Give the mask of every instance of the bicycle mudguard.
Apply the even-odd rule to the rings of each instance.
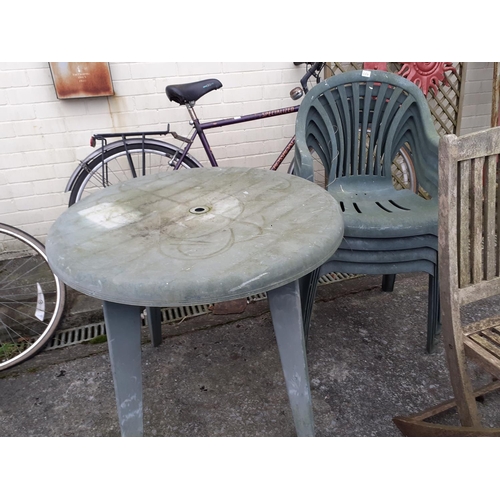
[[[85,168],[85,166],[92,162],[102,155],[103,151],[101,147],[99,147],[80,162],[79,166],[74,170],[65,188],[65,192],[70,192],[73,188],[76,181],[80,174]],[[117,141],[107,144],[104,148],[104,153],[111,152],[115,149],[121,148],[125,142],[127,146],[134,145],[143,145],[143,139],[139,137],[134,139],[128,139],[125,141]],[[160,147],[167,147],[180,154],[182,154],[182,149],[170,143],[153,139],[148,139],[144,143],[146,147],[149,144],[154,144]],[[185,156],[195,163],[199,168],[203,168],[203,165],[194,157],[189,154]]]

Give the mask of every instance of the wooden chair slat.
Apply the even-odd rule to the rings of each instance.
[[[459,209],[458,218],[459,246],[458,250],[459,254],[459,279],[460,287],[466,286],[471,282],[470,271],[470,222],[468,216],[470,212],[470,183],[471,161],[467,160],[459,163],[459,167],[460,181],[458,199]]]
[[[466,288],[462,288],[458,291],[458,295],[461,305],[463,305],[496,295],[500,292],[500,277],[496,277],[489,281],[482,281],[481,283],[467,286]]]
[[[496,155],[487,157],[486,168],[485,210],[484,233],[485,262],[486,274],[485,279],[489,280],[493,278],[497,275],[497,261],[498,257],[496,253],[497,236],[496,221],[496,168],[497,160]]]
[[[488,334],[487,335],[488,330],[483,331],[475,333],[467,337],[475,342],[490,353],[497,358],[500,358],[500,348],[493,343],[491,341]]]
[[[479,157],[472,160],[472,168],[471,209],[471,257],[472,283],[479,283],[483,278],[483,253],[482,246],[483,224],[483,173],[484,157]]]
[[[491,134],[488,140],[488,144],[484,139],[484,131],[472,133],[467,135],[467,140],[463,141],[459,140],[466,136],[462,136],[457,142],[457,157],[463,160],[485,156],[495,155],[499,153],[500,149],[500,134],[496,133]]]
[[[465,352],[468,356],[487,371],[497,378],[500,378],[500,363],[499,358],[473,340],[468,337],[464,339]]]
[[[484,337],[487,337],[491,344],[496,350],[497,348],[497,356],[499,356],[500,358],[500,337],[499,332],[494,330],[494,329],[489,328],[491,329],[486,329],[481,331]]]
[[[498,182],[498,175],[497,173],[500,167],[499,162],[500,164],[499,155],[495,155],[495,172],[496,194],[496,201],[497,199],[496,206],[496,256],[497,272],[497,276],[500,275],[500,226],[499,228],[500,222],[500,182]]]
[[[486,318],[482,320],[476,322],[470,323],[462,327],[462,331],[464,335],[468,335],[472,333],[490,328],[494,328],[500,324],[500,316],[496,316],[494,317]]]

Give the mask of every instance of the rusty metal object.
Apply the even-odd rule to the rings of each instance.
[[[113,86],[110,72],[109,63],[101,62],[51,62],[49,65],[53,79],[57,97],[61,99],[107,96],[114,94]]]
[[[388,71],[387,66],[387,62],[364,62],[363,65],[363,69],[371,70],[375,70]]]

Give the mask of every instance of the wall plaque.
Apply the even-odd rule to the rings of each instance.
[[[109,63],[101,62],[50,62],[49,65],[58,99],[93,97],[114,95],[114,93],[109,66]]]

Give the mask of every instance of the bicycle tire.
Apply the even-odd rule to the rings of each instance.
[[[63,314],[66,298],[65,284],[54,275],[48,263],[44,245],[34,237],[19,229],[0,222],[0,371],[13,367],[40,352],[47,344],[57,329]]]
[[[87,163],[83,162],[80,173],[72,186],[68,205],[71,206],[85,196],[96,190],[130,179],[136,176],[152,174],[162,171],[172,170],[173,166],[169,165],[170,160],[180,151],[167,143],[145,140],[144,144],[140,141],[129,141],[126,148],[123,142],[114,142],[105,146],[103,155],[95,155]],[[198,168],[202,165],[191,156],[186,156],[179,168]],[[133,159],[135,176],[130,167],[127,156],[127,149]],[[146,166],[142,166],[143,148],[146,154]]]
[[[416,174],[411,155],[407,147],[404,144],[399,151],[396,157],[393,161],[391,168],[394,189],[409,189],[416,193],[417,193],[419,188],[417,180]]]

